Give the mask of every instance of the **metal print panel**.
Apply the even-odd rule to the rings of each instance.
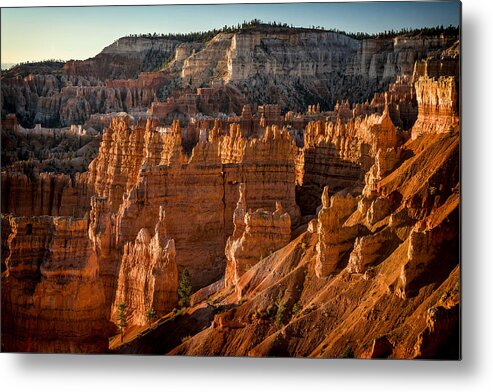
[[[1,211],[2,215],[1,348],[4,352],[155,354],[168,355],[339,358],[460,359],[460,2],[375,2],[29,8],[1,8],[2,58],[1,91],[2,150]],[[24,34],[28,23],[36,35]]]

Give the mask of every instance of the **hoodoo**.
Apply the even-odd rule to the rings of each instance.
[[[459,90],[460,47],[457,28],[424,29],[371,36],[256,22],[206,33],[122,37],[91,59],[21,64],[2,73],[2,296],[2,351],[32,352],[132,353],[186,355],[394,358],[459,358],[460,288],[459,227],[460,223]]]

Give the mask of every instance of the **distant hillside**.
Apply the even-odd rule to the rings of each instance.
[[[373,35],[360,33],[352,34],[316,28],[299,28],[282,24],[254,21],[217,30],[185,34],[150,34],[122,37],[105,48],[93,58],[64,62],[54,60],[21,64],[2,73],[2,114],[15,113],[23,126],[32,126],[37,123],[52,127],[85,123],[92,114],[119,112],[145,112],[153,101],[197,93],[198,88],[210,87],[216,82],[234,89],[235,101],[225,94],[221,107],[238,114],[242,111],[239,102],[280,104],[283,112],[290,110],[301,111],[309,104],[318,103],[322,109],[331,109],[337,101],[348,99],[353,102],[364,102],[378,92],[384,91],[400,75],[412,73],[415,62],[426,57],[432,52],[450,47],[459,37],[458,28],[442,27],[413,30],[389,31]],[[24,78],[29,75],[36,75],[27,85],[17,78]],[[79,93],[75,86],[84,87]]]

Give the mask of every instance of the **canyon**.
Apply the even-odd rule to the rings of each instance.
[[[339,33],[320,30],[258,26],[254,29],[242,29],[229,33],[220,33],[207,42],[181,42],[163,37],[124,37],[114,42],[92,59],[50,64],[28,64],[6,71],[2,81],[2,114],[15,113],[22,126],[31,127],[38,123],[45,127],[62,127],[77,124],[95,123],[101,115],[117,111],[125,111],[133,115],[141,115],[154,102],[160,102],[168,98],[183,100],[184,106],[196,106],[201,113],[210,115],[240,113],[243,104],[263,104],[275,102],[284,110],[302,111],[310,104],[318,102],[323,109],[329,109],[339,101],[348,99],[352,102],[362,102],[373,97],[374,92],[386,90],[398,76],[412,74],[415,62],[424,59],[429,53],[450,47],[456,39],[455,35],[415,36],[358,40]],[[220,94],[212,94],[213,104],[205,103],[195,93],[197,88],[220,90]],[[183,110],[174,108],[175,116]]]
[[[396,358],[460,358],[460,43],[455,35],[400,35],[390,38],[355,39],[337,32],[285,27],[259,26],[219,33],[206,42],[157,37],[123,37],[91,59],[57,64],[20,65],[2,73],[2,351],[19,352],[126,353],[180,355]],[[190,301],[182,306],[183,277],[189,274]],[[122,304],[126,310],[125,323],[121,322]]]

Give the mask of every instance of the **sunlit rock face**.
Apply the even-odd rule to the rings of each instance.
[[[219,136],[211,135],[211,139],[198,144],[188,158],[181,153],[181,134],[176,123],[171,129],[162,131],[150,128],[145,138],[148,142],[142,153],[142,165],[132,186],[129,182],[120,188],[122,192],[121,200],[115,220],[116,242],[120,244],[135,240],[139,230],[143,227],[150,231],[156,223],[158,205],[162,205],[166,209],[168,234],[175,240],[178,269],[186,268],[190,271],[193,285],[201,287],[219,279],[224,272],[225,264],[224,248],[228,237],[233,231],[233,215],[238,195],[238,183],[246,183],[249,207],[254,208],[275,208],[277,200],[283,205],[293,222],[298,221],[300,213],[295,201],[295,173],[294,160],[296,148],[288,132],[274,128],[268,128],[262,139],[245,139],[237,127],[232,126],[229,135]],[[157,154],[152,148],[155,138],[165,138],[161,152]],[[133,132],[140,132],[136,129],[121,130],[123,137],[133,138]],[[116,186],[113,182],[107,187],[101,188],[102,195]],[[120,143],[114,139],[111,143]]]
[[[206,44],[120,39],[91,60],[66,64],[60,78],[52,78],[48,68],[39,74],[2,79],[3,110],[16,112],[20,121],[57,124],[89,121],[105,131],[89,130],[99,151],[93,160],[82,141],[86,126],[62,132],[67,141],[53,146],[53,172],[19,141],[30,129],[21,130],[14,115],[1,121],[11,131],[1,139],[24,150],[11,155],[2,173],[2,347],[3,351],[108,352],[108,339],[118,332],[119,304],[126,303],[128,327],[140,333],[122,346],[113,342],[112,351],[165,354],[340,357],[350,348],[356,357],[427,358],[456,356],[459,298],[459,210],[458,43],[444,51],[446,38],[355,40],[340,34],[316,31],[262,29],[220,34]],[[178,305],[177,287],[182,270],[189,270],[194,293],[191,307],[179,317],[166,315]],[[142,68],[156,54],[155,60],[168,59],[160,72]],[[31,135],[59,138],[61,134],[37,126]],[[163,320],[150,329],[147,314],[152,307]],[[195,87],[214,81],[214,85],[190,94]],[[69,161],[77,165],[77,171],[64,171]],[[203,110],[214,114],[187,120]],[[325,111],[331,101],[339,99],[332,112]],[[163,100],[163,95],[175,92],[176,100]],[[217,114],[223,108],[242,114]],[[87,73],[96,66],[96,77]],[[426,57],[435,48],[439,53]]]
[[[304,231],[300,228],[298,237],[236,278],[236,286],[240,288],[241,296],[231,294],[230,288],[217,289],[208,301],[214,305],[214,298],[228,298],[231,306],[215,314],[206,332],[199,333],[169,349],[171,354],[210,355],[291,356],[334,358],[345,356],[349,349],[357,358],[460,358],[459,301],[459,210],[460,206],[459,159],[459,137],[458,128],[443,132],[443,125],[455,121],[456,114],[445,102],[444,113],[422,110],[415,124],[404,131],[392,122],[393,101],[389,99],[387,116],[383,112],[364,115],[362,119],[350,120],[361,115],[353,113],[333,124],[313,123],[307,127],[304,148],[318,148],[326,139],[333,140],[333,151],[348,161],[360,166],[363,175],[342,190],[322,187],[319,202],[314,202],[316,218],[311,214]],[[441,77],[451,78],[446,88],[450,92],[457,80],[451,74],[452,64],[445,62],[442,68],[430,61],[433,82],[416,79],[416,94],[435,94]],[[357,148],[347,148],[353,143],[338,143],[330,133],[338,128],[341,140],[345,137],[366,144],[364,167]],[[297,180],[313,178],[315,170],[308,170],[307,161],[297,158]],[[244,228],[243,220],[237,219],[234,226],[240,233]],[[408,107],[422,107],[422,100],[418,99]],[[237,210],[239,216],[245,208],[241,198]],[[141,339],[139,349],[146,353],[146,343]],[[321,159],[317,171],[324,173],[324,163]],[[341,126],[357,122],[358,126]],[[160,333],[171,330],[163,327]]]
[[[280,203],[277,203],[275,211],[271,212],[264,209],[258,209],[254,211],[248,208],[246,201],[245,183],[241,183],[239,188],[240,196],[233,216],[234,230],[233,234],[228,239],[225,250],[227,261],[225,276],[225,286],[235,286],[239,277],[249,269],[265,257],[270,255],[276,251],[289,243],[291,234],[291,220],[289,215],[284,209]],[[241,291],[238,294],[241,299]]]
[[[112,310],[112,319],[117,324],[119,315],[118,304],[125,303],[127,311],[127,321],[129,325],[144,325],[148,323],[148,312],[152,309],[156,313],[155,318],[167,313],[177,306],[178,300],[177,292],[178,284],[178,272],[175,259],[176,255],[174,240],[167,237],[165,210],[161,208],[158,222],[155,228],[153,236],[144,228],[140,230],[134,243],[127,243],[124,248],[121,264],[119,268],[118,281],[114,304]]]
[[[459,124],[459,61],[460,57],[459,46],[458,42],[448,49],[437,54],[432,55],[416,64],[414,71],[416,94],[418,105],[418,117],[412,131],[413,140],[424,133],[452,133],[458,130]]]
[[[349,194],[345,195],[338,193],[331,197],[329,203],[329,194],[328,187],[325,187],[322,196],[322,207],[318,213],[317,217],[318,221],[318,229],[317,227],[318,240],[316,248],[317,252],[315,270],[318,277],[328,276],[336,270],[343,254],[352,249],[354,240],[358,233],[358,226],[342,226],[345,220],[355,209],[358,201]]]
[[[389,107],[386,101],[382,114],[376,113],[363,116],[353,115],[345,121],[314,121],[307,124],[304,137],[304,145],[298,157],[296,174],[298,187],[297,199],[303,214],[313,214],[320,203],[320,197],[325,186],[329,186],[335,193],[348,187],[363,186],[365,173],[370,169],[380,149],[384,151],[397,148],[399,136],[390,115]]]
[[[157,107],[169,98],[178,98],[180,105],[174,108],[174,115],[186,120],[190,115],[202,112],[212,115],[220,112],[241,114],[242,104],[278,103],[283,110],[301,110],[316,102],[322,103],[324,109],[331,108],[338,101],[362,102],[373,97],[375,92],[384,90],[403,75],[412,75],[414,63],[434,51],[446,49],[456,38],[444,36],[381,38],[357,40],[338,33],[308,29],[260,27],[219,34],[207,42],[186,42],[158,37],[124,37],[117,40],[93,58],[49,65],[42,64],[17,67],[2,77],[2,114],[15,113],[22,125],[32,127],[37,123],[51,127],[67,126],[71,124],[97,124],[105,114],[125,111],[140,116],[154,103]],[[413,108],[402,106],[399,110],[406,116],[413,116]],[[190,89],[204,89],[203,97],[190,93]],[[205,91],[219,85],[225,86],[214,91]]]

